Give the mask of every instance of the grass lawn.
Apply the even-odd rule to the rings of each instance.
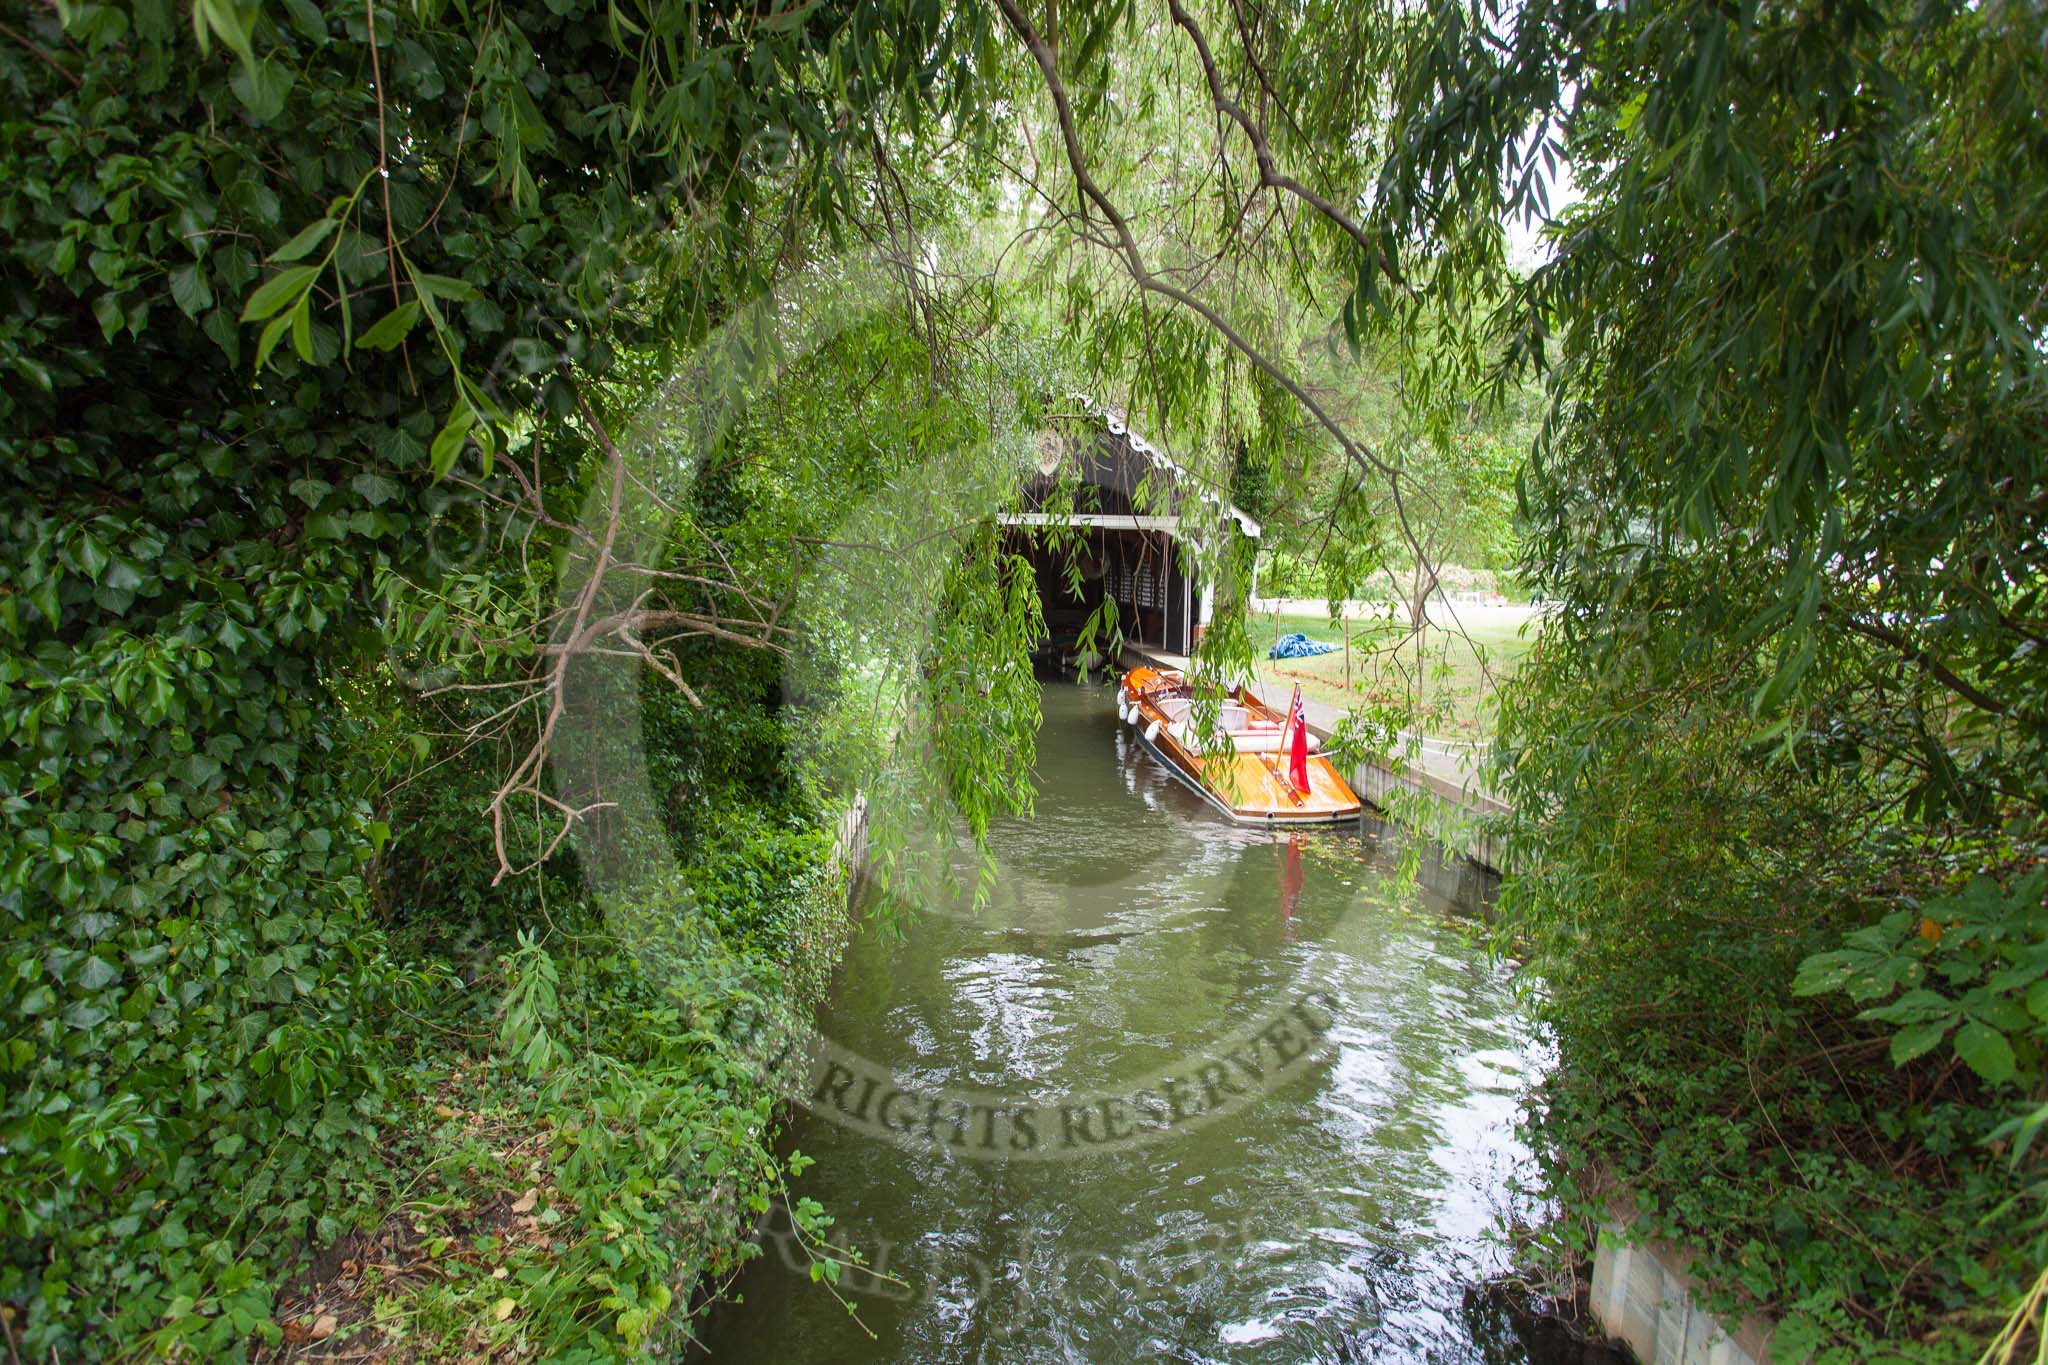
[[[1422,669],[1418,670],[1415,647],[1404,626],[1381,620],[1352,622],[1348,690],[1346,656],[1342,649],[1312,658],[1271,660],[1263,657],[1276,635],[1273,615],[1254,617],[1251,638],[1261,654],[1259,677],[1264,682],[1301,683],[1304,697],[1347,708],[1361,700],[1399,701],[1414,698],[1419,702],[1419,727],[1425,734],[1472,739],[1484,737],[1491,729],[1493,694],[1533,643],[1541,618],[1531,618],[1525,626],[1494,611],[1460,611],[1458,628],[1436,624],[1427,632]],[[1281,614],[1277,633],[1300,632],[1312,639],[1342,645],[1345,633],[1324,615]]]

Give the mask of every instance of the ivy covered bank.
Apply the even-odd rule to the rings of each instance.
[[[903,325],[903,300],[825,342],[776,406],[756,405],[693,470],[630,598],[642,615],[569,637],[576,648],[636,650],[689,682],[649,690],[643,718],[676,896],[722,950],[653,971],[654,943],[623,941],[568,845],[536,870],[564,824],[551,789],[522,767],[564,682],[546,666],[591,569],[575,514],[625,471],[630,419],[674,361],[811,258],[929,194],[924,143],[898,144],[900,173],[866,133],[870,120],[956,131],[978,23],[933,3],[799,7],[280,2],[10,7],[0,54],[0,793],[8,830],[0,860],[0,1293],[10,1358],[140,1353],[219,1359],[305,1340],[297,1308],[337,1258],[435,1265],[435,1289],[394,1277],[382,1329],[455,1357],[514,1340],[554,1358],[611,1358],[686,1329],[689,1298],[735,1262],[743,1225],[783,1191],[764,1090],[717,1025],[747,999],[801,1006],[822,988],[845,895],[828,877],[830,797],[782,761],[794,744],[773,614],[799,569],[787,549],[923,448],[865,443],[849,415],[924,412],[933,443],[988,422],[929,381],[943,318]]]

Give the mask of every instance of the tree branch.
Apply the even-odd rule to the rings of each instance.
[[[1877,623],[1865,621],[1831,604],[1822,603],[1820,613],[1836,618],[1849,631],[1890,647],[1910,662],[1915,663],[1963,700],[1988,714],[2002,716],[2009,714],[2011,706],[1989,695],[1959,676],[1926,649],[1899,632]]]
[[[1118,253],[1139,289],[1166,297],[1200,317],[1234,349],[1286,391],[1335,440],[1348,459],[1386,479],[1403,537],[1420,560],[1426,552],[1408,521],[1400,469],[1385,462],[1368,447],[1352,438],[1305,388],[1256,347],[1208,304],[1158,275],[1148,265],[1127,221],[1089,171],[1074,112],[1053,52],[1033,26],[1016,0],[996,0],[999,11],[1038,64],[1053,105],[1068,162],[1082,197],[1097,208],[1115,233]]]
[[[56,61],[52,55],[24,34],[4,24],[0,24],[0,34],[10,38],[70,83],[74,90],[82,90],[82,79]]]
[[[1371,240],[1362,226],[1333,202],[1280,169],[1263,130],[1224,90],[1220,73],[1203,32],[1179,0],[1168,0],[1169,11],[1175,24],[1187,32],[1202,66],[1214,108],[1241,129],[1251,144],[1259,170],[1261,186],[1278,189],[1304,201],[1347,234],[1367,256],[1376,260],[1382,273],[1395,280],[1400,280],[1398,264]]]
[[[534,739],[491,797],[489,808],[498,868],[493,883],[538,867],[554,854],[579,820],[612,804],[604,801],[573,808],[544,790],[545,770],[566,704],[568,671],[573,660],[595,654],[641,661],[676,688],[695,707],[703,703],[681,674],[673,657],[641,637],[643,632],[667,632],[710,637],[748,648],[779,649],[777,637],[793,633],[776,622],[782,608],[776,604],[765,619],[728,619],[715,614],[646,605],[656,588],[652,585],[637,593],[627,609],[600,613],[597,606],[609,580],[622,576],[640,582],[678,581],[715,591],[735,593],[757,616],[770,609],[767,601],[740,586],[730,563],[714,543],[729,578],[717,579],[620,560],[618,544],[628,487],[641,487],[601,418],[579,390],[575,402],[603,457],[610,476],[602,533],[594,536],[575,527],[576,538],[593,553],[590,571],[567,608],[536,623],[543,631],[548,621],[567,619],[554,641],[542,647],[536,674],[508,684],[459,684],[455,690],[493,690],[501,686],[525,688],[527,693],[471,729],[472,735],[531,704],[541,708]],[[534,862],[516,868],[507,849],[506,816],[512,800],[526,796],[557,811],[564,821]],[[535,487],[520,477],[536,517],[554,526]]]

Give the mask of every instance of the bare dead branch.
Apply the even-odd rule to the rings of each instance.
[[[568,605],[539,619],[536,627],[556,637],[541,649],[533,675],[503,683],[452,684],[429,693],[519,691],[522,695],[470,729],[478,737],[530,707],[538,713],[533,739],[494,792],[488,806],[498,867],[494,882],[535,870],[552,857],[582,820],[617,803],[598,800],[575,807],[545,790],[546,769],[566,706],[569,669],[576,659],[594,656],[620,657],[644,663],[695,707],[704,704],[664,644],[687,637],[705,637],[748,648],[779,649],[793,631],[776,623],[782,607],[744,585],[721,546],[706,538],[725,575],[651,566],[619,557],[619,543],[630,487],[668,508],[633,472],[602,419],[580,391],[575,395],[578,413],[593,436],[609,477],[601,529],[594,533],[550,515],[537,482],[508,460],[523,497],[506,501],[525,509],[541,524],[563,529],[592,553],[589,570]],[[562,823],[531,863],[515,865],[507,843],[507,811],[521,797],[559,813]],[[752,614],[734,617],[648,604],[659,585],[671,583],[701,588],[712,598],[733,597]],[[639,585],[625,610],[600,611],[599,603],[623,584]]]

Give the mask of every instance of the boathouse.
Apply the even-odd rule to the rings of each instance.
[[[1052,648],[1065,649],[1074,643],[1088,618],[1106,597],[1116,600],[1118,621],[1127,640],[1167,654],[1189,655],[1213,618],[1215,584],[1203,580],[1192,553],[1207,547],[1206,538],[1229,532],[1259,538],[1260,523],[1124,423],[1122,414],[1075,394],[1082,416],[1048,432],[1041,442],[1039,467],[1026,481],[1019,510],[1000,517],[1012,550],[1032,562]],[[1085,534],[1078,589],[1069,577],[1066,556],[1044,544],[1044,529],[1057,523]]]

